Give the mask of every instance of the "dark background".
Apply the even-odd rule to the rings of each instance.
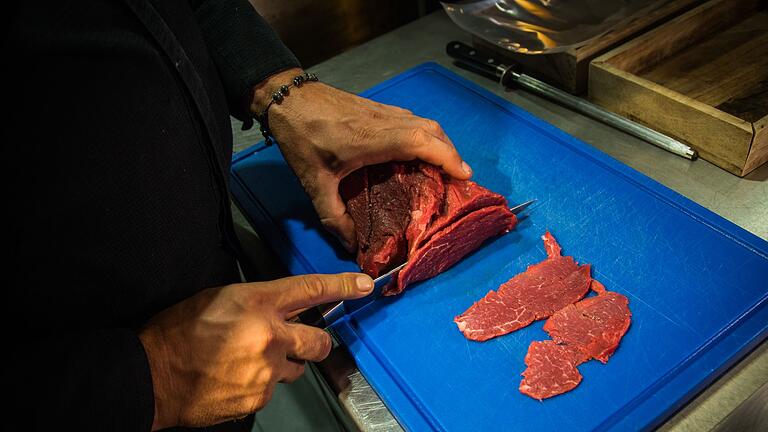
[[[288,47],[294,52],[304,67],[312,66],[344,51],[412,21],[425,14],[438,9],[440,5],[437,0],[249,0],[279,34]]]

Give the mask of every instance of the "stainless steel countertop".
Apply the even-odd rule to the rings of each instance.
[[[471,41],[468,35],[456,27],[441,10],[310,68],[325,82],[350,92],[357,93],[423,62],[433,61],[486,88],[550,123],[621,161],[764,239],[768,239],[768,165],[764,165],[745,178],[741,179],[703,160],[691,162],[531,94],[520,91],[505,91],[493,82],[453,66],[444,51],[445,44],[451,40]],[[739,405],[768,381],[768,342],[765,342],[668,421],[661,429],[667,431],[698,431],[712,429]],[[359,427],[367,431],[385,431],[400,430],[399,426],[348,356],[335,352],[336,359],[320,369],[326,374],[331,387],[337,391],[341,404]],[[260,140],[257,128],[243,132],[233,123],[236,150],[242,149]]]

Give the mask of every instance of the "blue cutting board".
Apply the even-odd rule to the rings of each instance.
[[[441,275],[409,288],[402,296],[380,300],[333,326],[361,370],[405,429],[465,431],[478,430],[635,430],[655,427],[768,335],[768,243],[621,163],[436,64],[425,64],[395,77],[363,93],[374,100],[408,108],[416,114],[438,120],[475,172],[475,181],[506,196],[512,205],[533,198],[539,200],[516,230],[490,242]],[[593,360],[579,367],[584,379],[575,391],[541,402],[520,394],[518,388],[529,342],[548,339],[539,322],[517,332],[482,343],[467,341],[451,320],[492,289],[545,256],[540,236],[549,228],[568,254],[593,266],[593,277],[629,298],[634,321],[616,353],[605,366]],[[276,147],[258,145],[236,155],[232,171],[232,192],[252,224],[270,243],[293,274],[355,271],[356,265],[321,228],[310,204]]]

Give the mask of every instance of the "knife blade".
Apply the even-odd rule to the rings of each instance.
[[[330,326],[343,316],[354,312],[372,303],[382,295],[384,287],[388,285],[392,279],[407,263],[408,262],[404,262],[382,275],[374,279],[374,287],[371,293],[364,297],[354,300],[340,301],[321,313],[318,308],[311,308],[299,314],[298,317],[302,324],[320,328],[326,328]]]
[[[298,319],[303,324],[324,329],[330,326],[344,316],[352,313],[376,301],[382,294],[383,290],[400,270],[406,266],[407,261],[390,270],[386,273],[374,279],[374,290],[368,295],[359,299],[343,301],[337,302],[324,312],[322,312],[316,307],[311,308],[299,314]],[[510,208],[510,211],[520,219],[525,217],[520,213],[537,200],[534,199]]]

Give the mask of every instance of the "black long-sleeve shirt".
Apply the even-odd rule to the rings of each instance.
[[[149,430],[154,414],[154,402],[149,365],[136,332],[149,317],[205,288],[237,281],[237,245],[232,231],[227,182],[232,140],[228,114],[247,120],[247,97],[252,86],[275,72],[299,65],[295,58],[246,0],[38,0],[17,5],[9,13],[3,37],[4,101],[10,112],[3,125],[2,173],[8,219],[3,225],[3,245],[11,257],[3,274],[3,389],[12,399],[2,420],[25,430]]]

